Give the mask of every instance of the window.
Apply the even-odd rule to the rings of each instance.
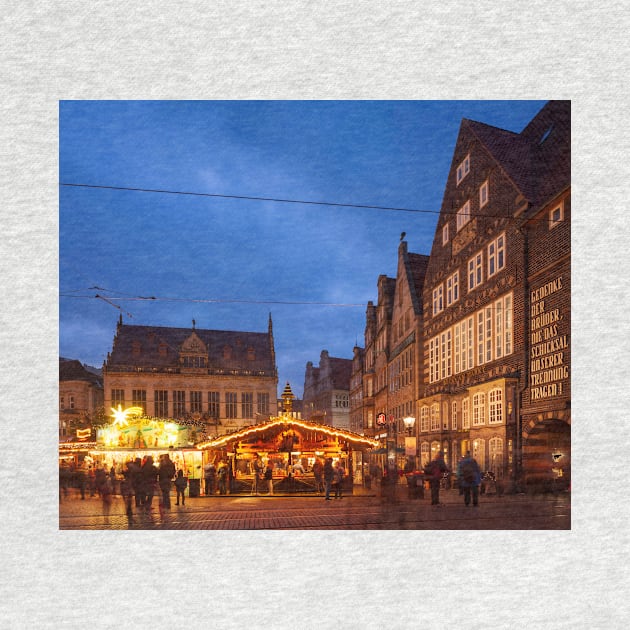
[[[456,225],[457,231],[461,230],[470,220],[470,201],[467,201],[458,211],[456,217]]]
[[[116,408],[119,404],[124,410],[125,406],[125,400],[124,389],[111,389],[111,398],[112,406]]]
[[[193,413],[202,413],[202,391],[190,391],[190,411]]]
[[[486,470],[485,444],[485,439],[475,439],[473,441],[472,456],[477,462],[479,466],[482,471]]]
[[[449,240],[449,227],[448,223],[443,226],[442,231],[442,244],[445,245]]]
[[[503,406],[502,402],[503,398],[501,389],[494,389],[489,392],[489,424],[497,424],[503,422]]]
[[[433,315],[436,315],[443,311],[444,307],[443,297],[443,293],[444,287],[442,283],[438,287],[433,290]]]
[[[249,392],[244,392],[241,394],[242,412],[242,418],[253,418],[254,414],[253,409],[253,393]]]
[[[430,446],[428,442],[423,442],[420,449],[421,457],[421,464],[424,468],[430,461]]]
[[[154,412],[156,417],[168,417],[168,390],[154,390]]]
[[[464,398],[462,401],[462,429],[466,430],[470,428],[469,402],[469,398]]]
[[[482,283],[483,279],[482,268],[483,257],[481,251],[468,261],[468,290],[471,291]]]
[[[429,382],[433,383],[449,376],[465,371],[511,354],[513,350],[512,296],[511,292],[488,305],[429,340],[428,344],[429,356]]]
[[[498,479],[503,477],[503,439],[499,437],[494,437],[489,440],[489,470],[495,473],[496,478]]]
[[[420,432],[429,432],[429,409],[426,405],[421,408],[421,415]]]
[[[60,398],[60,408],[62,411],[65,407],[64,401],[64,397],[62,395]]]
[[[208,413],[211,418],[218,419],[220,415],[220,403],[219,392],[213,391],[208,393]]]
[[[488,245],[488,277],[491,277],[500,271],[505,268],[505,235],[503,234]]]
[[[146,413],[146,390],[132,390],[132,406],[140,407],[143,409],[143,413]]]
[[[446,305],[449,306],[456,302],[459,298],[459,272],[457,271],[448,278],[446,282]]]
[[[564,205],[565,204],[561,203],[552,209],[549,214],[549,229],[553,228],[561,222],[563,221],[564,215]]]
[[[431,431],[440,431],[440,407],[438,403],[434,403],[431,407]]]
[[[486,180],[481,186],[479,190],[479,207],[481,208],[487,204],[488,200],[488,180]]]
[[[69,402],[69,409],[74,409],[75,407],[75,400],[73,395],[69,395],[71,396],[68,396]]]
[[[269,393],[257,393],[257,412],[262,415],[266,415],[269,414]]]
[[[226,392],[226,418],[237,418],[237,393],[233,392]]]
[[[473,396],[473,421],[472,419],[473,426],[479,426],[485,424],[485,393],[478,393]]]
[[[457,430],[458,419],[457,412],[458,414],[457,405],[457,401],[453,401],[452,404],[452,430]]]
[[[185,413],[185,391],[181,390],[174,390],[173,393],[173,413],[174,417],[182,417]]]
[[[460,164],[457,168],[456,175],[456,184],[458,185],[465,177],[469,173],[470,169],[470,155],[468,154]]]

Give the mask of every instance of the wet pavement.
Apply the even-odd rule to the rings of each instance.
[[[122,497],[115,496],[107,514],[101,498],[87,496],[83,501],[76,490],[70,490],[68,497],[62,497],[59,503],[59,530],[176,530],[180,529],[209,530],[284,530],[288,529],[309,530],[413,530],[563,530],[571,528],[571,512],[570,493],[527,495],[481,495],[479,507],[466,507],[458,490],[441,490],[439,506],[431,506],[427,492],[424,498],[409,498],[406,487],[398,486],[394,496],[380,496],[379,488],[370,492],[359,489],[352,495],[344,495],[342,500],[325,501],[322,495],[276,496],[221,495],[186,498],[185,505],[176,506],[173,493],[171,510],[162,510],[155,496],[150,513],[133,508],[133,517],[127,518]]]

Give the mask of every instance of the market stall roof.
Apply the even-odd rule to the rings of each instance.
[[[279,416],[271,419],[267,422],[246,427],[238,431],[198,444],[197,449],[220,449],[237,442],[264,434],[270,431],[277,430],[283,431],[293,429],[299,429],[321,433],[328,436],[343,440],[350,444],[355,448],[375,448],[380,446],[379,442],[370,438],[347,430],[297,419],[290,416]]]

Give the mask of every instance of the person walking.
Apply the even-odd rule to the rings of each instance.
[[[264,474],[264,478],[268,485],[268,489],[269,495],[274,495],[273,486],[273,463],[269,460],[266,467]]]
[[[425,469],[425,473],[429,481],[431,493],[431,505],[440,505],[439,497],[440,483],[444,473],[449,471],[445,463],[443,451],[439,451],[435,459],[429,463]]]
[[[481,482],[481,470],[476,460],[471,455],[470,451],[467,451],[465,457],[458,463],[457,476],[460,488],[463,488],[464,502],[467,507],[471,504],[471,494],[474,507],[478,506],[479,496],[479,486]]]
[[[345,470],[340,460],[336,464],[334,471],[333,480],[333,484],[335,491],[334,499],[342,499],[343,485],[344,480],[345,476]]]
[[[176,505],[180,505],[180,497],[182,506],[185,505],[185,492],[188,482],[186,478],[184,477],[182,468],[177,473],[175,481],[176,495]]]
[[[130,460],[126,463],[126,467],[123,473],[123,478],[120,484],[121,493],[125,506],[125,511],[130,523],[133,522],[133,512],[132,507],[134,492],[132,481],[132,474],[134,467],[134,462]]]
[[[215,493],[216,476],[216,470],[215,466],[213,462],[209,462],[204,468],[205,490],[206,497]]]
[[[263,475],[263,466],[258,454],[259,453],[255,453],[251,466],[253,477],[251,493],[253,495],[258,495],[259,489],[259,483],[262,479]]]
[[[221,461],[219,465],[217,473],[218,481],[219,493],[224,496],[227,492],[228,471],[226,461]]]
[[[323,465],[319,457],[314,463],[312,468],[314,476],[315,482],[316,491],[318,495],[321,494],[324,489],[323,472]]]
[[[142,506],[146,512],[150,512],[153,496],[154,496],[157,483],[158,473],[158,468],[153,463],[153,456],[147,456],[141,469],[142,483],[142,489],[141,493],[142,499]]]
[[[333,460],[329,456],[325,461],[323,468],[323,474],[325,486],[325,500],[331,500],[330,495],[334,474],[333,464]]]
[[[136,508],[141,508],[143,501],[143,484],[141,459],[137,456],[128,466],[130,481],[132,490],[135,497],[135,504]]]
[[[168,454],[163,454],[160,459],[160,464],[158,472],[159,485],[162,493],[162,500],[163,508],[170,510],[171,506],[170,496],[171,482],[175,475],[175,466]]]

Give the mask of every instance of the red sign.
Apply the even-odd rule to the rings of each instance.
[[[382,426],[386,424],[386,414],[384,413],[379,413],[377,416],[376,420],[376,424],[380,426]]]

